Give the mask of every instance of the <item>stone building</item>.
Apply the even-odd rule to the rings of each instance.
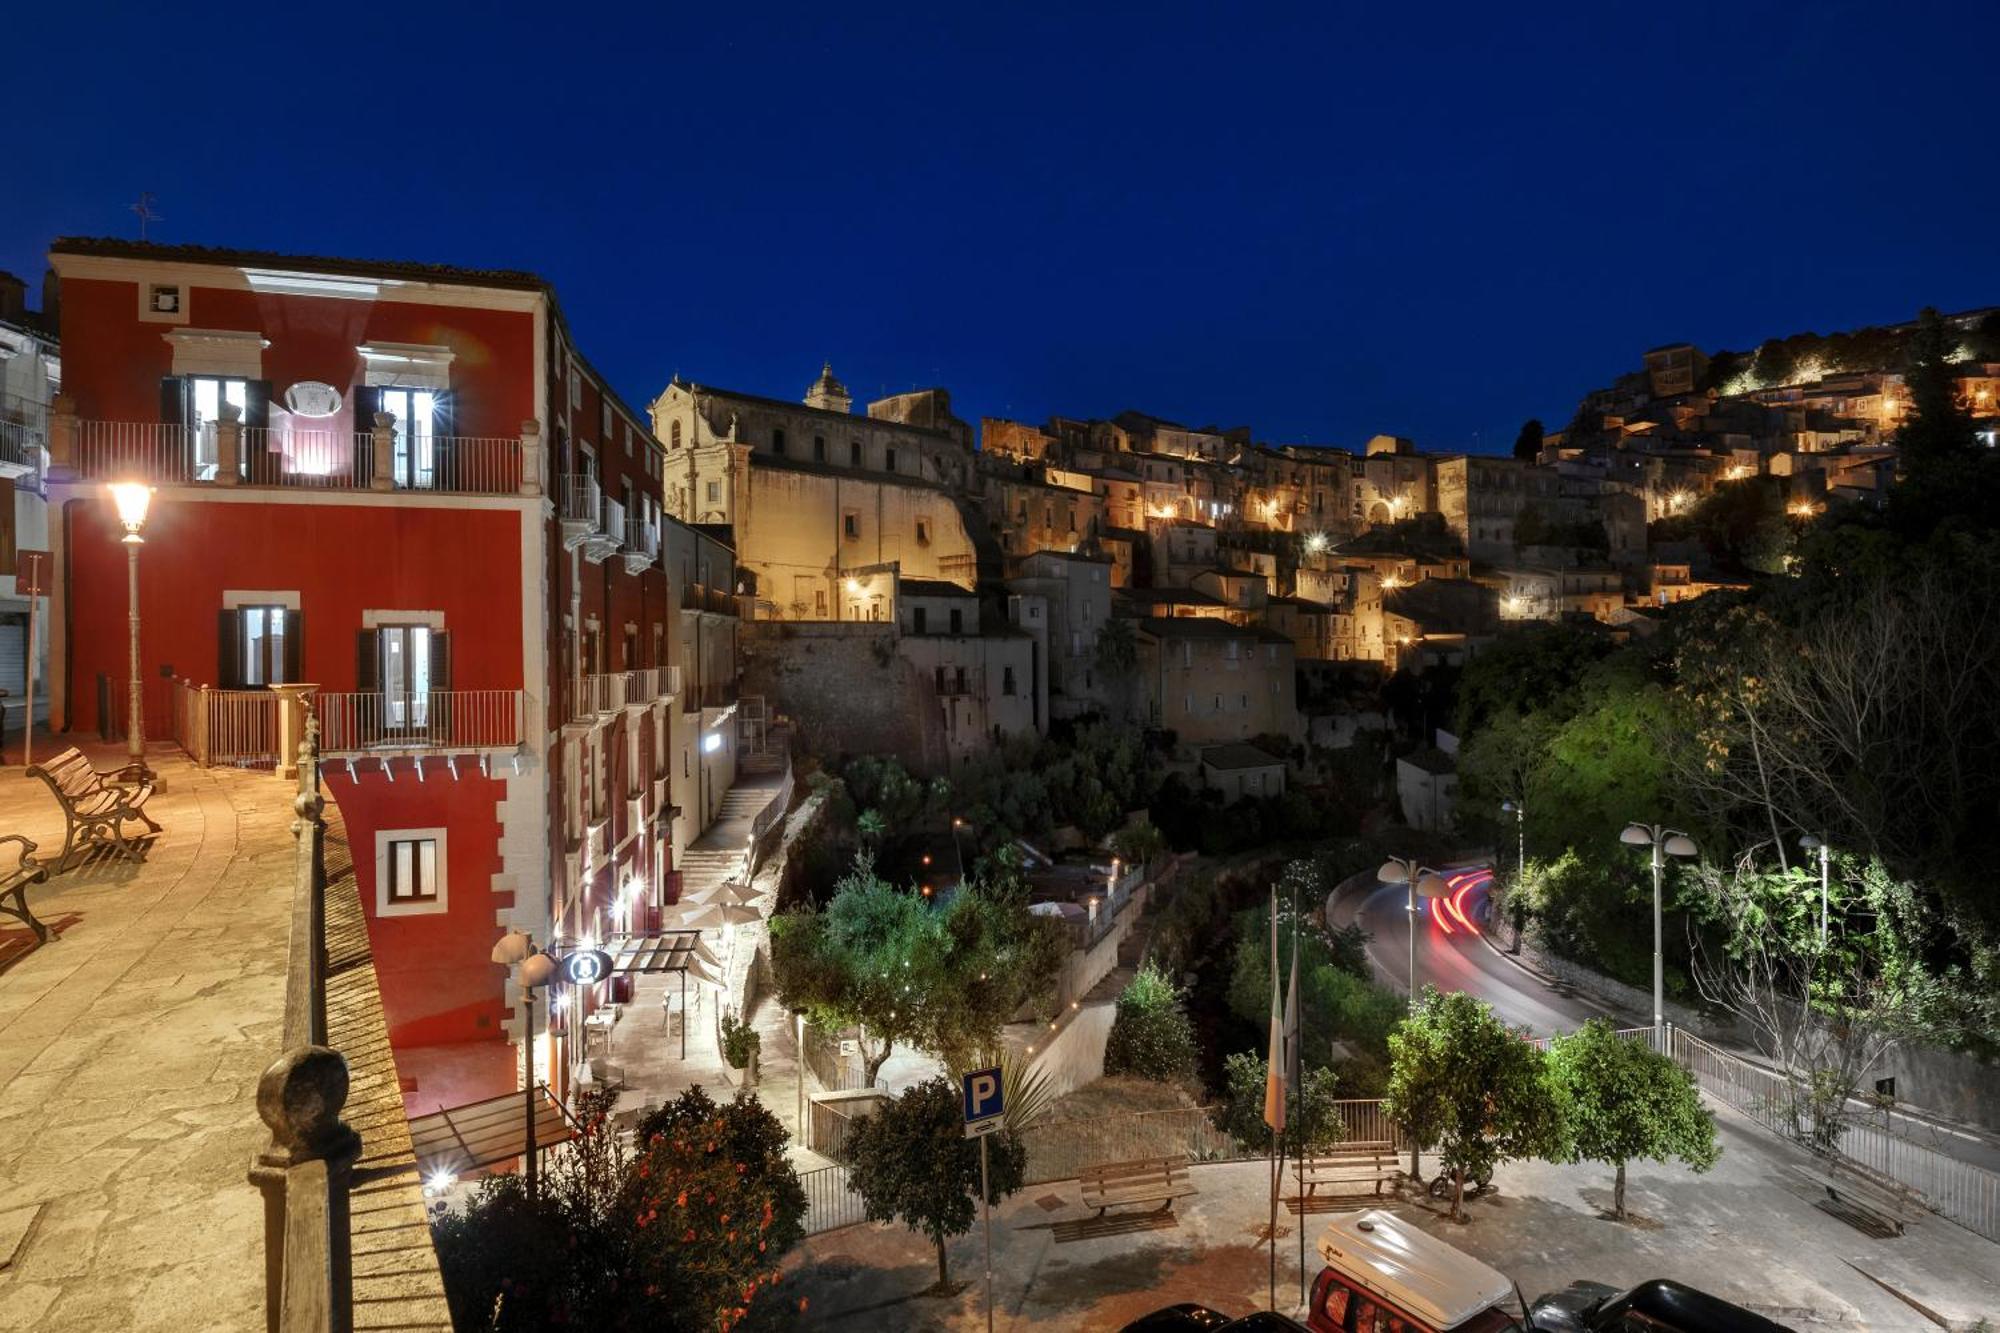
[[[655,437],[665,449],[666,512],[687,522],[729,527],[757,617],[796,620],[844,619],[844,585],[857,569],[895,564],[905,576],[948,580],[970,587],[978,576],[977,516],[966,501],[972,474],[969,428],[950,414],[949,398],[942,389],[895,396],[869,404],[867,415],[854,415],[847,391],[827,369],[797,404],[675,380],[650,406]]]
[[[1139,622],[1136,712],[1146,724],[1175,732],[1181,743],[1199,745],[1248,740],[1259,735],[1298,736],[1301,728],[1296,707],[1295,648],[1291,639],[1264,628],[1239,626],[1209,618],[1149,618]]]

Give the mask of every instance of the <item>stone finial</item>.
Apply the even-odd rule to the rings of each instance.
[[[360,1151],[360,1136],[340,1118],[350,1087],[348,1063],[342,1054],[326,1046],[308,1045],[287,1050],[265,1070],[258,1083],[257,1111],[272,1133],[272,1144],[265,1157],[293,1163],[307,1160],[351,1158]]]

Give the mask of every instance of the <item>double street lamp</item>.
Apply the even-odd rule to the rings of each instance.
[[[1387,884],[1401,884],[1406,886],[1408,896],[1407,907],[1409,930],[1409,1003],[1414,1008],[1418,992],[1416,957],[1416,923],[1418,912],[1417,897],[1435,899],[1449,894],[1449,886],[1441,874],[1430,868],[1419,865],[1415,859],[1390,856],[1378,871],[1378,880]]]
[[[516,984],[520,987],[523,1024],[524,1143],[523,1155],[525,1184],[531,1202],[539,1197],[538,1180],[533,1016],[534,989],[552,980],[559,965],[552,955],[537,951],[530,936],[511,929],[495,945],[490,956],[493,963],[514,967]]]
[[[1632,823],[1620,834],[1621,842],[1630,846],[1650,846],[1653,886],[1653,1025],[1657,1040],[1664,1031],[1663,999],[1662,888],[1664,857],[1670,855],[1686,858],[1698,855],[1697,844],[1686,834],[1657,825]]]

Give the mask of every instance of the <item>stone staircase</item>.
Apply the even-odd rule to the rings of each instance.
[[[681,874],[681,895],[684,899],[711,888],[733,877],[740,869],[742,858],[740,849],[710,849],[690,848],[682,853],[678,867]]]

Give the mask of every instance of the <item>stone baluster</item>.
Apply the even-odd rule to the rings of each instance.
[[[320,1044],[286,1050],[261,1076],[256,1095],[258,1113],[271,1132],[271,1141],[255,1158],[248,1176],[263,1195],[265,1220],[266,1322],[268,1333],[348,1333],[352,1328],[352,1261],[349,1201],[353,1167],[361,1152],[360,1137],[340,1116],[349,1092],[349,1065],[340,1053]]]
[[[520,493],[525,496],[538,496],[543,493],[541,428],[538,419],[527,419],[521,425],[520,482]]]
[[[393,413],[378,410],[374,415],[372,425],[372,468],[370,488],[376,490],[391,490],[394,486],[394,432],[396,419]]]
[[[76,477],[78,424],[75,398],[65,394],[57,394],[52,401],[49,422],[49,473],[54,479],[67,480]]]
[[[218,419],[215,425],[217,452],[217,483],[226,486],[239,485],[242,478],[242,437],[243,429],[241,408],[223,400],[218,406]]]

